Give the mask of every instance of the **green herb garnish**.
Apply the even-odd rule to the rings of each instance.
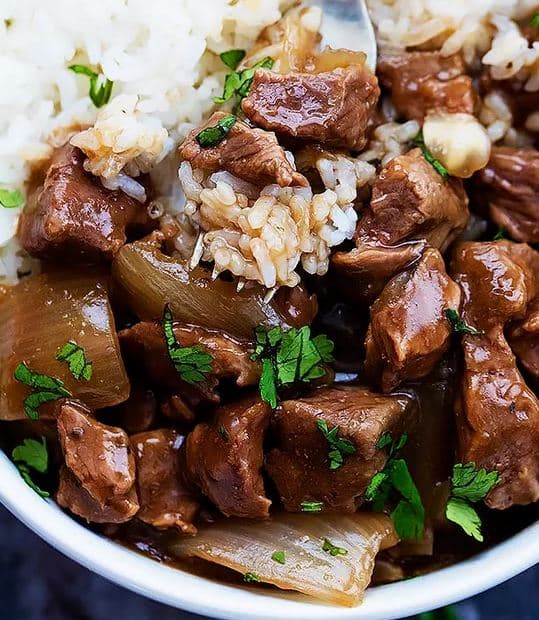
[[[111,96],[113,86],[113,82],[107,78],[95,72],[88,66],[78,64],[74,64],[68,67],[75,73],[87,76],[90,80],[90,85],[89,94],[90,98],[96,107],[99,108],[107,104]]]
[[[335,470],[339,468],[343,465],[345,455],[350,455],[356,453],[356,448],[350,440],[344,439],[338,437],[339,427],[336,426],[330,430],[326,421],[319,418],[316,422],[316,426],[324,436],[329,445],[329,450],[328,454],[329,460],[329,466],[331,470]]]
[[[330,540],[325,537],[322,546],[322,550],[328,553],[332,556],[335,557],[339,555],[347,555],[348,550],[344,548],[333,545]]]
[[[493,240],[495,241],[500,240],[504,240],[508,239],[506,232],[504,228],[500,227],[495,235],[494,234]]]
[[[219,435],[223,441],[228,442],[230,438],[229,434],[224,425],[220,424],[217,430],[217,431]]]
[[[268,330],[261,328],[256,329],[256,349],[252,356],[254,360],[258,359],[262,361],[262,371],[259,385],[262,399],[274,408],[277,406],[278,390],[298,382],[308,382],[321,377],[327,374],[323,364],[333,361],[332,353],[334,348],[333,342],[324,335],[319,335],[311,339],[311,331],[307,325],[299,329],[293,328],[286,332],[278,327]]]
[[[61,348],[56,354],[55,358],[59,361],[65,361],[68,365],[70,371],[73,377],[77,380],[81,380],[90,381],[93,374],[92,363],[87,360],[84,349],[74,342],[70,341],[65,344]]]
[[[204,350],[202,346],[198,345],[189,347],[182,347],[177,340],[174,333],[172,313],[167,303],[164,309],[162,324],[169,356],[174,367],[182,379],[187,383],[194,384],[202,382],[212,370],[213,357]]]
[[[15,447],[12,452],[12,458],[25,482],[42,497],[46,498],[50,496],[48,492],[40,488],[32,479],[31,474],[31,470],[41,473],[46,473],[48,469],[48,455],[46,439],[42,437],[40,442],[33,439],[25,439],[22,444]]]
[[[243,579],[246,583],[257,583],[261,582],[261,581],[260,577],[256,574],[251,572],[248,572],[244,574]]]
[[[472,335],[476,336],[484,334],[484,331],[478,330],[466,323],[455,309],[445,309],[445,315],[448,320],[449,321],[454,332],[459,333]]]
[[[8,209],[21,207],[24,203],[24,198],[22,194],[19,190],[14,190],[0,189],[0,205],[3,207]]]
[[[231,114],[229,114],[219,120],[215,126],[207,127],[197,134],[196,139],[199,145],[204,148],[209,148],[215,146],[224,140],[232,127],[233,127],[237,120],[235,116]]]
[[[38,408],[44,403],[71,396],[71,394],[65,387],[63,381],[57,378],[35,372],[28,368],[28,367],[23,361],[15,368],[14,378],[18,381],[32,388],[32,393],[24,399],[23,405],[26,415],[31,419],[36,421],[39,417]]]
[[[388,448],[389,458],[383,470],[374,475],[367,488],[364,496],[366,501],[372,502],[373,510],[379,512],[385,509],[391,498],[395,493],[400,498],[391,515],[396,530],[400,538],[404,540],[418,540],[423,536],[425,513],[421,498],[405,461],[394,456],[406,443],[407,435],[403,435],[397,440],[393,441],[389,433],[384,433],[376,444],[379,449]]]
[[[303,501],[301,504],[301,508],[302,512],[311,513],[317,513],[322,511],[323,507],[323,503],[314,501]]]
[[[286,561],[286,558],[285,551],[280,550],[282,551],[276,551],[271,555],[272,560],[280,564],[284,565]]]
[[[484,469],[477,470],[474,462],[466,464],[454,464],[451,482],[451,494],[446,507],[446,517],[451,521],[457,524],[470,536],[480,542],[484,540],[481,531],[481,519],[472,504],[483,500],[488,494],[500,481],[500,474],[496,471],[488,472]]]
[[[233,71],[227,75],[225,79],[223,93],[221,97],[216,97],[212,100],[217,104],[223,104],[229,101],[235,96],[240,100],[248,95],[256,69],[261,68],[271,69],[274,63],[273,59],[269,57],[265,57],[250,68],[245,69],[240,72]],[[227,66],[231,67],[223,60]]]
[[[536,12],[533,16],[530,21],[530,25],[534,27],[539,28],[539,12]]]
[[[415,138],[414,138],[413,142],[416,146],[420,148],[426,161],[431,164],[434,169],[438,172],[443,179],[447,179],[450,175],[448,170],[443,166],[443,164],[432,155],[426,146],[424,140],[423,132],[421,129]]]
[[[239,49],[232,49],[224,52],[220,54],[220,58],[225,65],[233,71],[235,71],[238,66],[245,56],[246,54],[245,50]]]

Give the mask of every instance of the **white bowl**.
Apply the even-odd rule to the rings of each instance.
[[[476,594],[496,585],[539,562],[539,521],[505,542],[461,563],[425,576],[368,590],[363,606],[351,609],[334,607],[318,603],[301,595],[276,592],[258,591],[251,588],[222,585],[164,565],[136,553],[94,533],[70,518],[51,501],[44,501],[23,482],[17,471],[5,454],[0,453],[0,500],[5,507],[42,538],[67,556],[106,578],[140,594],[172,606],[211,617],[235,620],[240,617],[244,620],[342,620],[346,619],[369,620],[392,620],[449,604]]]

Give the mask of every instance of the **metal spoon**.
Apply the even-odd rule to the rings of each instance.
[[[366,52],[368,66],[374,71],[376,66],[377,56],[377,45],[373,26],[364,0],[307,0],[305,4],[321,8],[323,12],[323,22],[321,30],[324,43],[334,48],[342,48]]]

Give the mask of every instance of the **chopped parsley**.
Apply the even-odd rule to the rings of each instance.
[[[326,336],[321,334],[311,339],[311,331],[307,325],[299,329],[293,328],[286,332],[278,327],[267,330],[263,328],[256,328],[256,347],[251,359],[262,361],[262,372],[259,386],[262,399],[274,408],[277,406],[278,390],[298,382],[308,382],[321,377],[327,374],[323,364],[333,361],[333,355],[334,343]]]
[[[0,189],[0,205],[3,207],[8,209],[21,207],[24,202],[24,198],[22,194],[19,190]]]
[[[271,559],[276,562],[280,564],[284,565],[286,561],[286,558],[285,551],[281,550],[282,551],[276,551],[272,554]]]
[[[454,464],[451,482],[451,494],[446,507],[446,518],[458,525],[470,536],[480,542],[484,540],[481,531],[481,519],[472,504],[483,500],[488,494],[500,481],[500,474],[496,471],[488,472],[484,469],[477,470],[474,462],[466,464]]]
[[[311,513],[317,513],[322,511],[323,507],[323,503],[314,501],[303,501],[301,504],[301,508],[302,512]]]
[[[99,108],[107,104],[111,96],[113,86],[113,82],[107,78],[95,72],[89,67],[85,65],[75,64],[68,67],[73,73],[84,75],[90,78],[90,82],[89,97],[97,108]]]
[[[348,554],[348,550],[344,548],[336,546],[328,539],[324,538],[323,544],[322,546],[322,550],[330,554],[331,556],[335,557],[339,555],[343,555],[344,556]]]
[[[500,240],[504,240],[508,239],[505,228],[500,227],[496,233],[493,238],[494,241]]]
[[[245,50],[239,49],[233,49],[224,52],[220,54],[220,58],[223,63],[229,68],[234,72],[238,66],[245,56],[246,54]]]
[[[217,430],[217,431],[219,435],[223,441],[228,442],[230,438],[229,434],[224,425],[220,424]]]
[[[63,381],[57,378],[35,372],[28,368],[25,362],[20,362],[15,369],[14,378],[18,381],[26,385],[32,389],[31,394],[24,399],[23,404],[24,410],[26,414],[30,419],[35,420],[39,418],[38,408],[44,403],[71,396],[71,394],[65,387]]]
[[[328,458],[329,456],[329,468],[334,471],[343,465],[345,455],[350,455],[356,453],[356,448],[350,440],[344,439],[338,437],[339,427],[336,426],[330,430],[326,421],[319,418],[316,422],[316,426],[324,436],[328,443],[329,447]]]
[[[246,583],[257,583],[261,582],[261,581],[260,577],[256,574],[251,572],[248,572],[244,574],[243,579]]]
[[[408,437],[404,435],[397,440],[388,441],[389,433],[384,433],[376,444],[379,449],[388,448],[389,458],[383,470],[375,474],[371,480],[365,492],[365,500],[371,502],[374,511],[380,512],[386,508],[393,495],[397,495],[399,500],[391,515],[396,530],[401,540],[417,540],[422,537],[424,529],[425,513],[421,498],[404,459],[395,458],[395,454],[404,446]]]
[[[59,349],[55,356],[56,360],[66,362],[73,377],[77,380],[81,380],[90,381],[92,377],[92,363],[87,360],[84,349],[72,341],[69,341]]]
[[[449,172],[443,165],[443,164],[432,155],[426,146],[424,140],[423,132],[421,129],[415,138],[414,138],[413,142],[416,146],[420,148],[426,161],[432,165],[432,166],[444,180],[450,176]]]
[[[31,473],[32,470],[39,473],[46,473],[48,469],[48,455],[46,439],[42,437],[40,442],[34,439],[25,439],[22,444],[15,447],[12,452],[12,458],[22,477],[27,484],[42,497],[46,498],[50,496],[48,492],[42,489],[32,480]]]
[[[238,72],[234,70],[225,77],[224,87],[222,97],[216,97],[212,100],[217,104],[223,104],[235,97],[240,100],[248,95],[256,69],[260,68],[271,69],[274,63],[273,58],[266,57],[261,60],[251,67]],[[226,57],[232,62],[236,57]],[[232,68],[224,59],[223,61],[226,65]]]
[[[177,340],[173,328],[173,315],[167,303],[164,310],[162,325],[167,347],[169,357],[177,372],[184,381],[191,384],[199,383],[205,380],[207,376],[212,370],[213,357],[205,351],[202,346],[198,345],[189,347],[182,347]]]
[[[449,321],[454,332],[464,334],[472,335],[476,336],[484,334],[484,331],[478,330],[466,323],[455,309],[445,309],[445,315],[448,321]]]
[[[207,148],[214,147],[225,139],[231,129],[237,121],[236,116],[229,114],[219,120],[215,126],[207,127],[197,134],[196,139],[199,145],[203,148]]]
[[[530,25],[534,27],[539,28],[539,12],[536,12],[530,21]]]

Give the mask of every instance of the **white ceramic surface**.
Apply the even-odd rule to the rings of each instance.
[[[0,501],[17,517],[52,546],[89,569],[131,590],[166,604],[211,617],[235,620],[347,620],[391,620],[455,602],[490,588],[539,562],[539,521],[511,539],[467,561],[426,576],[369,590],[362,607],[346,609],[321,605],[301,595],[272,593],[218,584],[160,564],[101,537],[75,522],[52,502],[44,501],[23,482],[18,473],[5,454],[0,453]]]

